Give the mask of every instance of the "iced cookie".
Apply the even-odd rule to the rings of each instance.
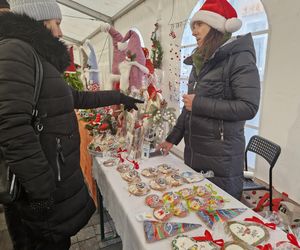
[[[175,205],[181,202],[179,201],[181,200],[179,195],[173,192],[166,192],[168,193],[164,193],[162,197],[163,202],[166,203],[170,204],[171,205]]]
[[[165,222],[164,221],[170,220],[169,219],[174,215],[170,212],[170,208],[166,206],[162,206],[164,207],[154,209],[153,214],[153,215],[157,220]]]
[[[207,208],[206,201],[200,198],[194,198],[192,199],[187,201],[188,207],[193,210],[195,211],[199,211],[200,210],[205,209]]]
[[[187,208],[182,204],[184,203],[179,203],[172,207],[172,212],[175,216],[180,217],[186,217],[188,214],[189,213]]]
[[[154,194],[150,194],[152,195],[148,195],[145,199],[145,202],[149,207],[154,208],[161,207],[163,206],[163,202],[158,195]]]
[[[150,181],[150,187],[155,190],[162,191],[166,190],[168,186],[168,184],[165,178],[163,177],[159,177],[155,179]]]
[[[188,200],[186,199],[190,199],[194,197],[194,193],[192,189],[188,188],[184,188],[182,189],[177,192],[182,198]]]
[[[129,171],[130,170],[130,166],[127,164],[119,164],[117,167],[117,171],[121,172],[119,173],[124,173]]]
[[[138,196],[142,196],[147,194],[148,192],[149,194],[150,189],[147,184],[143,182],[138,182],[140,183],[136,183],[130,184],[128,189],[131,194]]]
[[[158,170],[155,168],[149,167],[151,168],[146,168],[141,171],[141,174],[146,177],[153,178],[151,177],[156,177],[158,174]]]
[[[161,164],[157,166],[158,171],[159,171],[164,174],[169,174],[173,172],[175,170],[168,165],[166,164]]]
[[[172,186],[178,186],[182,185],[183,181],[182,177],[180,175],[176,174],[172,174],[172,175],[166,177],[167,182]]]
[[[139,173],[135,170],[131,170],[127,172],[121,174],[122,178],[128,182],[139,182],[140,180]]]

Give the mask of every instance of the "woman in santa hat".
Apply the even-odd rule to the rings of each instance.
[[[159,148],[167,154],[174,144],[177,145],[184,137],[185,144],[184,157],[185,163],[198,172],[213,171],[214,175],[210,180],[236,198],[240,199],[242,191],[242,185],[245,142],[244,131],[245,121],[253,118],[259,109],[260,93],[260,81],[256,61],[255,51],[251,34],[233,38],[230,34],[239,30],[242,24],[238,18],[235,9],[225,0],[207,0],[200,9],[193,17],[190,23],[193,35],[196,39],[198,47],[191,56],[185,60],[185,64],[193,65],[188,84],[188,93],[183,96],[184,107],[173,130]]]

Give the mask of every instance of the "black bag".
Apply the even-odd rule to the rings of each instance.
[[[5,159],[5,155],[4,151],[2,147],[0,147],[0,204],[5,204],[10,203],[16,200],[19,196],[21,187],[15,175],[11,171],[9,166]],[[32,116],[32,124],[34,127],[35,131],[37,131],[36,124],[35,120],[36,120],[38,115],[37,108],[37,104],[39,97],[43,76],[43,69],[42,64],[39,57],[34,49],[30,46],[34,57],[35,63],[35,81],[34,98]]]

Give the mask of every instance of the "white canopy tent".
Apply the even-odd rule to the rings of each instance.
[[[58,0],[63,16],[63,20],[61,26],[64,33],[64,38],[67,42],[79,45],[83,43],[86,39],[90,39],[96,35],[99,31],[99,24],[102,22],[106,22],[112,24],[119,18],[138,6],[140,4],[146,0]]]

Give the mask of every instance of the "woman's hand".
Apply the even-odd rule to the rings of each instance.
[[[173,147],[173,144],[169,142],[165,141],[163,143],[159,144],[156,148],[156,150],[161,150],[165,156],[166,155],[167,155],[172,147]]]
[[[192,111],[192,105],[195,95],[196,94],[185,94],[184,96],[183,94],[183,98],[182,100],[184,103],[184,107],[185,105],[186,110],[191,111]]]

